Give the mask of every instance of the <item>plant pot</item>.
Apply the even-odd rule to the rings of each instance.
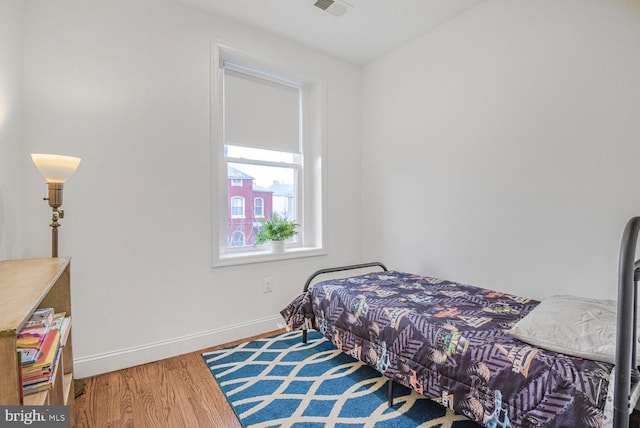
[[[271,246],[271,248],[273,253],[284,253],[285,251],[285,240],[272,240],[271,242],[270,240]]]

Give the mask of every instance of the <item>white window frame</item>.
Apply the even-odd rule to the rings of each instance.
[[[275,65],[270,61],[246,54],[215,41],[212,43],[211,92],[212,196],[213,200],[212,225],[212,266],[217,267],[325,255],[327,244],[327,228],[325,223],[326,187],[326,82],[323,78],[310,77],[302,73],[291,71],[291,67],[282,67]],[[280,76],[302,84],[302,142],[302,156],[303,162],[298,189],[299,212],[300,218],[296,219],[302,226],[296,244],[290,244],[285,253],[273,253],[265,246],[238,249],[229,246],[227,240],[228,226],[227,163],[230,159],[225,157],[224,149],[222,81],[223,72],[220,66],[224,60],[276,76]],[[245,159],[232,161],[252,162]],[[304,64],[299,65],[304,70]]]
[[[231,186],[234,187],[243,187],[243,180],[239,179],[231,179]]]

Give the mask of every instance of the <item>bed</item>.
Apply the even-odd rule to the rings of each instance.
[[[389,398],[391,406],[393,383],[400,383],[489,428],[526,427],[628,427],[630,414],[638,395],[635,325],[636,287],[640,271],[640,263],[634,260],[640,217],[629,220],[624,232],[620,254],[617,307],[598,301],[560,296],[560,304],[578,302],[577,311],[583,310],[583,303],[594,305],[589,310],[600,329],[606,316],[613,314],[609,334],[613,342],[602,358],[597,352],[602,348],[564,327],[566,320],[560,320],[560,331],[569,334],[560,344],[559,350],[536,338],[522,337],[522,331],[554,318],[552,299],[539,302],[535,300],[447,280],[389,270],[379,262],[323,269],[308,277],[302,293],[281,312],[290,329],[303,329],[303,341],[309,328],[316,329],[342,351],[370,365],[389,379]],[[575,355],[565,354],[571,341],[583,348]],[[336,272],[347,273],[341,277],[313,283],[322,277]],[[366,273],[348,277],[349,272],[365,268],[370,270]],[[569,320],[576,315],[568,309],[564,315]]]

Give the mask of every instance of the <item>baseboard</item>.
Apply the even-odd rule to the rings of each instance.
[[[199,350],[272,331],[282,328],[282,319],[279,315],[250,321],[243,323],[188,335],[176,338],[119,350],[74,359],[74,376],[79,379],[105,373],[155,361]]]

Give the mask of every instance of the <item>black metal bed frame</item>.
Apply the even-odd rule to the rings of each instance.
[[[383,271],[389,271],[384,264],[379,262],[370,262],[368,263],[350,265],[321,269],[311,274],[305,283],[303,290],[303,293],[307,293],[309,287],[315,278],[321,275],[331,273],[352,270],[370,268],[376,268],[378,267],[383,269]],[[302,332],[302,339],[303,343],[307,343],[307,331],[305,328]]]
[[[631,399],[632,387],[637,388],[640,375],[637,367],[636,356],[637,309],[638,291],[637,285],[640,278],[640,259],[636,260],[635,255],[640,229],[640,217],[634,217],[629,220],[625,227],[620,248],[618,280],[617,323],[616,344],[616,368],[614,380],[613,428],[628,428],[632,405]],[[370,268],[380,268],[384,271],[388,271],[385,265],[379,262],[366,263],[334,267],[319,270],[310,275],[305,284],[303,291],[307,292],[313,280],[324,274],[352,270]],[[388,379],[388,405],[393,407],[393,381]],[[302,332],[302,342],[307,343],[307,329]]]
[[[613,428],[628,428],[632,404],[631,399],[632,385],[637,386],[640,375],[638,371],[636,359],[637,305],[637,296],[638,292],[637,285],[640,278],[640,260],[635,260],[635,254],[640,228],[640,216],[629,219],[624,231],[620,251],[618,278],[618,287],[616,349],[616,369],[614,381],[614,407]]]

